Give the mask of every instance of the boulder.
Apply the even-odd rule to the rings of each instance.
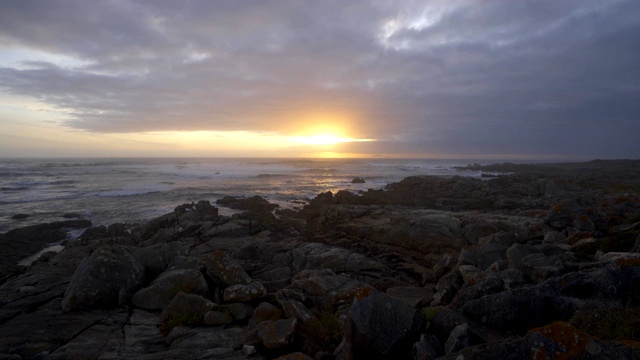
[[[319,271],[305,271],[299,273],[294,277],[292,287],[296,289],[300,289],[319,309],[333,312],[335,307],[341,302],[352,302],[354,297],[361,298],[369,294],[373,289],[371,286],[347,276],[341,275],[335,275],[331,270],[321,270]]]
[[[233,317],[229,314],[225,312],[217,311],[208,311],[204,316],[204,324],[210,326],[229,324],[233,322]]]
[[[217,250],[202,257],[206,271],[205,274],[214,282],[222,288],[238,284],[242,284],[246,285],[251,283],[251,279],[242,267],[223,251]]]
[[[417,340],[419,333],[424,327],[425,321],[423,315],[414,308],[400,300],[379,292],[374,292],[360,300],[355,299],[348,313],[345,328],[345,350],[344,355],[345,359],[378,358],[406,358],[411,355],[411,345]]]
[[[352,179],[351,183],[364,183],[366,182],[364,178],[360,177],[356,177]]]
[[[466,323],[464,323],[455,327],[450,334],[444,346],[445,354],[450,354],[461,350],[469,346],[469,325]]]
[[[266,302],[261,302],[258,306],[254,311],[252,317],[250,321],[250,325],[259,323],[263,321],[272,320],[272,321],[281,319],[283,314],[281,309]]]
[[[193,294],[186,294],[183,292],[179,292],[169,303],[164,309],[161,314],[161,318],[164,328],[169,330],[176,326],[183,325],[193,326],[203,324],[203,319],[205,315],[214,308],[215,304],[209,300],[199,295]]]
[[[316,316],[303,304],[298,301],[294,300],[284,300],[282,304],[285,315],[288,318],[296,318],[300,324],[304,325],[308,325],[312,320],[316,319]]]
[[[527,256],[531,254],[538,254],[542,252],[533,246],[529,245],[516,243],[507,249],[506,254],[507,261],[509,266],[518,269],[522,270],[522,259]]]
[[[472,265],[477,267],[481,270],[485,270],[494,263],[499,260],[506,259],[506,252],[507,248],[503,245],[498,243],[489,243],[485,245],[470,246],[462,249],[459,256],[458,265]]]
[[[434,295],[434,290],[432,287],[428,288],[424,287],[408,286],[398,286],[396,287],[392,287],[387,289],[386,294],[401,300],[415,308],[419,308],[429,304],[432,300]]]
[[[431,360],[436,359],[441,352],[441,345],[437,338],[433,335],[422,334],[419,341],[414,344],[413,349],[413,360]]]
[[[125,305],[135,290],[141,286],[145,273],[145,267],[140,263],[129,249],[124,247],[114,246],[101,248],[94,252],[79,264],[64,295],[61,305],[65,312],[74,310],[101,307],[112,307]]]
[[[550,278],[559,276],[564,272],[564,266],[562,260],[559,256],[552,256],[548,257],[543,254],[530,254],[521,259],[521,269],[527,278],[534,283],[540,283]]]
[[[235,302],[247,302],[264,297],[267,293],[263,285],[259,282],[253,282],[249,284],[240,284],[232,285],[224,289],[223,296],[224,301],[228,303]]]
[[[139,308],[150,310],[161,310],[180,292],[191,293],[204,296],[207,296],[209,291],[208,286],[201,272],[191,269],[175,270],[165,272],[153,281],[148,287],[141,289],[134,294],[132,298],[133,305]]]
[[[532,329],[523,337],[514,337],[501,341],[469,347],[441,358],[443,360],[470,359],[484,360],[501,359],[514,360],[527,359],[636,359],[640,357],[640,352],[637,348],[625,346],[617,342],[602,341],[561,321],[557,321],[541,327]]]
[[[278,350],[283,349],[293,343],[297,322],[295,318],[287,319],[271,321],[263,321],[257,325],[257,332],[260,343],[268,350]]]
[[[460,288],[463,284],[463,279],[459,271],[455,270],[441,277],[436,286],[436,292],[430,305],[432,306],[445,305],[449,304],[455,296]]]

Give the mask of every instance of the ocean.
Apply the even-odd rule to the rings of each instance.
[[[371,188],[378,189],[411,175],[456,175],[480,177],[480,172],[458,170],[454,167],[478,161],[450,160],[351,159],[230,159],[208,158],[188,159],[166,158],[131,158],[113,159],[101,158],[97,159],[0,159],[0,233],[22,226],[63,220],[75,216],[91,220],[95,226],[123,222],[142,222],[170,212],[179,204],[208,200],[212,203],[225,196],[246,196],[259,195],[285,208],[298,208],[321,192],[343,190],[359,191]],[[354,177],[363,177],[366,183],[351,183]],[[232,214],[234,210],[221,208],[221,214]]]

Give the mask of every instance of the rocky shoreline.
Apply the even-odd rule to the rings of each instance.
[[[40,225],[0,234],[0,359],[438,359],[529,359],[639,359],[640,351],[640,161],[625,160],[562,164],[472,166],[468,169],[512,173],[481,179],[458,177],[409,177],[380,191],[321,193],[300,211],[281,209],[259,197],[220,199],[219,204],[242,211],[232,216],[222,216],[209,201],[180,205],[173,212],[141,225],[116,224],[94,228],[82,220]],[[66,241],[62,253],[45,253],[30,267],[18,267],[16,262],[53,241],[60,241],[67,227],[88,227],[79,238]]]

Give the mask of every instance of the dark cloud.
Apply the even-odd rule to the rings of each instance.
[[[98,2],[49,0],[0,2],[0,47],[16,52],[24,49],[70,58],[68,65],[43,57],[18,65],[0,63],[0,86],[5,91],[34,97],[68,111],[67,126],[95,132],[126,132],[172,130],[246,130],[288,133],[305,124],[304,112],[348,114],[352,119],[351,135],[381,140],[375,143],[355,143],[343,147],[375,153],[480,154],[558,154],[606,157],[640,157],[640,145],[634,135],[640,133],[640,66],[640,1],[623,1],[429,1],[332,1],[310,2],[288,1],[120,1]]]

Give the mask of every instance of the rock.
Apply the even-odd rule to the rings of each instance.
[[[442,347],[440,343],[437,338],[433,335],[421,334],[419,341],[414,344],[413,349],[413,360],[432,360],[437,358],[442,351]]]
[[[122,247],[114,246],[101,248],[80,263],[73,276],[61,303],[62,309],[66,312],[74,310],[101,307],[123,306],[143,281],[145,272],[144,267],[135,257],[129,249]]]
[[[231,357],[237,350],[238,358],[244,358],[240,350],[242,347],[242,328],[236,327],[223,327],[219,326],[211,327],[198,327],[192,328],[177,326],[166,336],[166,340],[170,345],[171,350],[183,349],[193,351],[190,355],[183,355],[178,358],[207,358],[214,359]],[[201,350],[216,350],[212,354]],[[205,357],[201,354],[209,354]]]
[[[233,322],[233,317],[229,314],[224,312],[216,311],[208,311],[204,316],[204,321],[205,325],[211,326],[229,324]]]
[[[466,348],[458,352],[439,358],[443,360],[470,359],[484,360],[499,359],[506,359],[510,360],[551,358],[558,359],[636,359],[640,355],[640,351],[631,347],[626,347],[617,342],[611,342],[603,341],[593,337],[588,334],[577,329],[564,322],[558,321],[539,328],[532,329],[523,337],[515,337],[500,341]]]
[[[396,287],[392,287],[387,289],[386,294],[390,296],[394,297],[416,308],[419,308],[429,304],[433,300],[434,294],[433,288],[429,288],[412,286],[400,286]]]
[[[234,320],[238,321],[242,321],[251,318],[254,311],[255,307],[249,304],[245,303],[234,303],[226,305],[220,307],[224,309],[224,310],[230,313]]]
[[[266,302],[261,302],[258,306],[254,311],[250,323],[250,325],[259,323],[263,321],[272,320],[272,321],[281,319],[283,314],[282,310]]]
[[[242,351],[244,355],[249,356],[257,353],[257,349],[255,346],[243,344]]]
[[[436,286],[436,292],[430,305],[432,306],[445,305],[449,304],[455,296],[463,283],[463,279],[459,271],[456,270],[451,272],[440,278]]]
[[[469,335],[468,333],[469,329],[469,325],[466,323],[464,323],[455,327],[450,334],[448,339],[445,344],[444,348],[445,350],[445,354],[450,354],[461,350],[469,346]]]
[[[257,325],[257,332],[260,343],[268,350],[277,350],[284,349],[292,343],[294,339],[297,322],[296,318],[288,319],[270,321],[263,321]]]
[[[193,294],[186,294],[183,292],[179,292],[169,303],[162,312],[161,316],[161,320],[165,329],[169,330],[176,326],[182,325],[193,326],[203,324],[203,317],[214,308],[215,304],[209,300],[199,295]]]
[[[294,352],[296,353],[292,353],[288,354],[275,358],[275,360],[312,360],[314,359],[305,354],[301,352]]]
[[[385,270],[385,266],[379,262],[359,253],[354,252],[344,248],[334,247],[319,243],[306,243],[296,248],[292,251],[293,263],[293,269],[296,273],[307,270],[329,269],[337,273],[342,272],[359,274],[360,273],[368,273],[381,272]]]
[[[563,262],[559,256],[554,256],[548,257],[543,254],[530,254],[521,259],[521,268],[526,277],[531,281],[535,283],[540,283],[552,277],[560,276],[564,270]]]
[[[208,296],[208,286],[200,271],[189,269],[184,270],[176,270],[164,272],[147,287],[139,290],[133,295],[132,300],[133,305],[139,308],[150,310],[161,310],[180,292],[190,293],[204,296]]]
[[[314,303],[318,308],[329,312],[333,312],[338,304],[342,302],[351,303],[354,298],[361,298],[369,294],[374,289],[369,285],[367,285],[362,282],[346,276],[340,275],[336,275],[330,270],[312,271],[300,272],[294,277],[292,287],[302,290]],[[305,299],[297,299],[302,301],[303,303]]]
[[[360,177],[356,177],[350,182],[353,183],[364,183],[366,182],[364,178]]]
[[[410,356],[411,346],[417,339],[418,333],[424,326],[424,317],[411,306],[384,293],[374,292],[360,300],[354,300],[347,316],[347,322],[345,326],[345,359],[350,359],[391,357],[406,358]]]
[[[481,270],[484,270],[494,263],[499,260],[506,259],[506,252],[507,248],[503,245],[496,243],[489,243],[485,245],[470,246],[465,248],[461,251],[459,256],[458,265],[471,265],[475,266]]]
[[[241,284],[232,285],[224,289],[223,296],[224,301],[228,303],[233,302],[247,302],[264,297],[267,293],[266,290],[262,284],[258,282],[253,282],[247,285]]]
[[[544,243],[563,243],[566,241],[566,237],[562,232],[554,230],[553,230],[546,232],[544,236]]]
[[[444,275],[452,270],[455,266],[457,262],[457,258],[450,254],[446,253],[441,256],[438,261],[433,268],[434,273],[437,279],[439,279]]]
[[[288,318],[293,318],[297,319],[300,324],[304,325],[308,325],[312,320],[316,319],[316,316],[303,304],[298,301],[294,300],[284,300],[282,304],[285,315]]]
[[[521,244],[516,243],[511,246],[506,252],[506,256],[509,266],[518,269],[522,270],[522,259],[527,256],[531,254],[538,254],[542,252],[531,245]]]
[[[233,285],[240,284],[246,285],[251,283],[251,278],[240,265],[228,256],[226,252],[217,250],[209,254],[202,257],[206,271],[206,274],[210,279],[223,288]]]
[[[11,216],[11,219],[16,220],[22,220],[27,218],[31,215],[28,214],[24,214],[20,213],[18,214],[14,214],[16,215]]]

